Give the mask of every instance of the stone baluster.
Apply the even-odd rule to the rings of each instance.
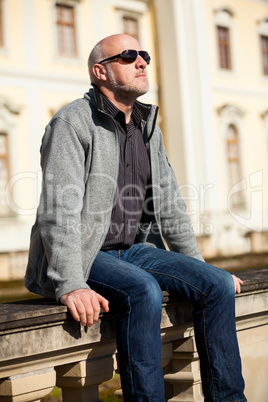
[[[201,389],[201,380],[200,375],[199,360],[194,339],[193,336],[185,339],[181,339],[173,343],[173,355],[169,364],[165,370],[164,378],[166,383],[167,397],[168,402],[179,402],[183,401],[188,402],[200,402],[204,400]]]
[[[56,385],[62,389],[63,402],[82,402],[86,401],[95,402],[99,402],[99,390],[98,388],[101,383],[110,380],[114,374],[114,363],[113,356],[112,355],[99,358],[91,359],[56,367],[57,378]]]

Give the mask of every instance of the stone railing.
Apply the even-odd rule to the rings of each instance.
[[[112,378],[117,367],[115,337],[115,315],[110,313],[102,314],[97,324],[90,328],[85,328],[71,318],[65,306],[61,306],[45,299],[36,299],[23,302],[0,304],[0,401],[37,401],[49,393],[55,385],[62,388],[63,402],[78,402],[87,401],[94,402],[99,400],[98,388],[101,383]],[[249,401],[266,402],[268,393],[268,369],[268,268],[238,273],[244,281],[243,292],[236,299],[237,330],[243,364],[243,372],[246,382],[246,392]],[[203,401],[199,368],[199,362],[194,340],[190,304],[183,300],[170,300],[167,295],[164,300],[161,326],[163,351],[162,362],[166,387],[166,399],[173,402],[180,401]]]

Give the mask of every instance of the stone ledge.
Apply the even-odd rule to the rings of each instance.
[[[101,313],[100,320],[92,328],[85,328],[72,319],[66,307],[58,304],[54,301],[40,298],[26,301],[0,304],[0,347],[1,351],[0,372],[0,398],[10,398],[7,400],[32,401],[32,397],[45,395],[48,390],[56,384],[63,389],[64,402],[77,402],[85,400],[98,401],[98,385],[112,377],[117,367],[116,359],[115,324],[116,313]],[[194,339],[191,304],[182,298],[173,299],[165,292],[162,313],[161,331],[162,335],[162,364],[164,371],[168,401],[187,400],[197,402],[202,401],[199,365]],[[268,355],[267,341],[268,309],[268,268],[240,271],[238,275],[244,282],[241,294],[237,295],[236,302],[237,329],[242,349],[242,358],[245,369],[248,398],[254,400],[254,392],[258,389],[258,402],[266,402],[268,391],[268,385],[265,379],[268,374],[265,370],[264,362]],[[257,380],[253,380],[257,364],[263,368]],[[7,396],[7,384],[8,392],[14,396]]]
[[[73,321],[66,306],[61,305],[52,300],[43,298],[40,298],[23,301],[0,304],[0,330],[4,330],[27,327],[29,326],[36,325],[48,324],[63,321]],[[242,293],[265,289],[268,289],[268,268],[260,268],[258,269],[234,272],[231,272],[238,275],[244,282],[242,289]],[[189,304],[182,297],[174,298],[171,297],[164,291],[164,299],[163,306],[167,307],[174,303],[181,303],[185,305],[184,307]],[[110,314],[102,313],[100,317],[104,317]]]

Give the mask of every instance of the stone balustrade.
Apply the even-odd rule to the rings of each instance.
[[[83,327],[72,319],[66,307],[46,299],[36,299],[23,302],[0,304],[0,401],[14,401],[18,402],[37,401],[49,393],[55,385],[62,388],[63,402],[94,402],[99,400],[98,388],[101,383],[112,378],[117,367],[115,336],[115,327],[116,313],[103,313],[97,324],[90,328]],[[268,269],[258,269],[241,272],[239,276],[244,280],[243,292],[236,297],[237,330],[243,364],[243,372],[246,382],[246,393],[249,401],[266,402],[268,393],[268,330]],[[161,329],[162,333],[162,363],[166,387],[166,400],[174,402],[185,401],[203,401],[199,368],[199,362],[195,344],[191,310],[191,305],[185,300],[171,300],[166,294],[163,305]]]

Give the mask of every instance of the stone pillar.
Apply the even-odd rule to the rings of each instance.
[[[56,384],[56,374],[53,368],[47,369],[28,373],[20,375],[16,375],[0,380],[0,398],[1,402],[6,402],[10,401],[15,402],[29,402],[38,401],[45,396],[50,393]]]
[[[56,367],[57,378],[56,385],[62,389],[63,402],[99,402],[99,390],[98,388],[101,383],[109,380],[113,377],[114,371],[114,363],[113,356],[107,356],[99,358],[86,360],[76,363]]]
[[[193,337],[182,339],[174,342],[173,356],[169,365],[165,371],[164,378],[167,385],[167,398],[168,402],[200,402],[204,400],[201,389],[201,381],[199,365],[199,359],[196,348],[195,342]]]
[[[162,367],[164,367],[169,363],[171,358],[172,358],[173,353],[172,342],[162,343],[162,356],[161,363]],[[116,397],[122,400],[124,400],[123,396],[122,389],[118,389],[114,393]]]

